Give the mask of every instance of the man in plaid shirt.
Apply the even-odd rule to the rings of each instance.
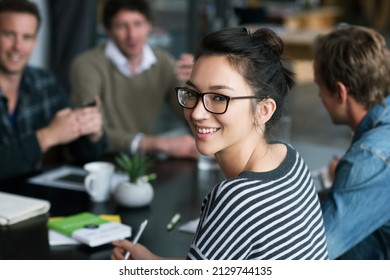
[[[69,150],[79,161],[89,161],[97,159],[105,150],[105,139],[102,127],[102,118],[98,108],[100,100],[96,97],[92,106],[83,106],[77,109],[70,109],[67,95],[52,75],[41,69],[35,68],[27,65],[28,60],[34,48],[40,21],[40,17],[37,6],[27,0],[1,0],[0,5],[0,179],[18,175],[32,171],[41,166],[45,154],[54,148],[68,144]]]

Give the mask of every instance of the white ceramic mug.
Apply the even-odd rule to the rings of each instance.
[[[86,190],[89,194],[92,201],[97,202],[105,202],[110,198],[111,194],[111,183],[114,171],[114,165],[108,162],[92,162],[84,165],[84,168],[88,173],[84,181],[84,183]]]

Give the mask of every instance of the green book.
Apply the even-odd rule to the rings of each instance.
[[[84,212],[79,214],[69,216],[62,219],[50,221],[47,223],[49,228],[65,235],[69,236],[78,241],[93,247],[109,243],[115,240],[119,240],[127,238],[131,236],[131,227],[123,224],[109,221],[102,218],[97,215],[88,212]]]

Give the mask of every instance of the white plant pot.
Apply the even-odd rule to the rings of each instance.
[[[142,207],[150,204],[152,200],[154,195],[154,191],[151,184],[148,182],[142,182],[132,183],[125,181],[118,184],[114,191],[114,198],[119,205],[126,207],[132,207],[130,208]]]

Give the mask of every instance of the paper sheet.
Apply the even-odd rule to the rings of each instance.
[[[80,244],[80,243],[72,238],[65,235],[49,229],[48,234],[49,244],[50,246],[69,245],[76,245]]]
[[[180,231],[193,234],[195,233],[199,222],[199,218],[196,219],[192,220],[191,220],[181,225],[178,229]]]
[[[331,188],[332,184],[331,180],[329,179],[328,172],[328,167],[326,166],[323,167],[316,170],[312,171],[312,175],[316,182],[316,191],[319,192],[325,191]]]
[[[84,179],[87,173],[83,168],[79,167],[65,165],[60,167],[50,170],[39,175],[33,177],[28,180],[29,183],[33,184],[46,186],[51,187],[67,189],[79,191],[85,191],[84,183]],[[112,179],[112,191],[118,183],[122,181],[126,181],[128,177],[126,174],[115,172]]]

